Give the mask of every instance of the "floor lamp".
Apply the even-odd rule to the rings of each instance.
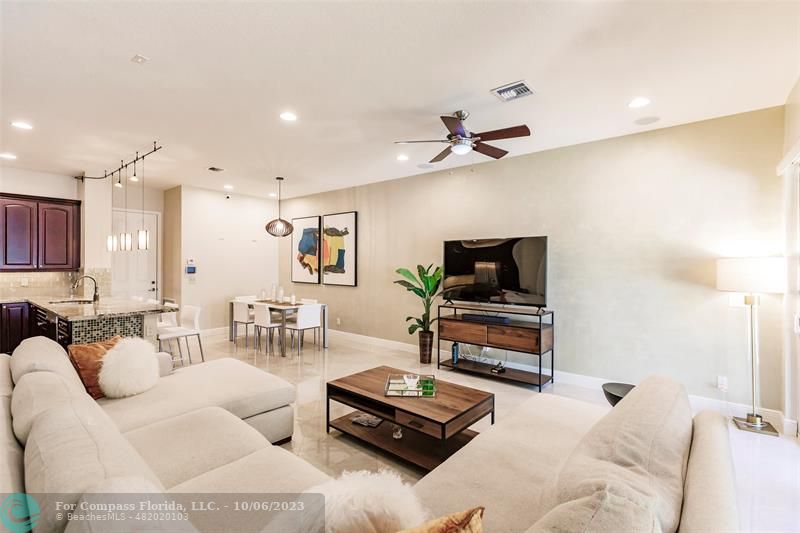
[[[753,257],[749,258],[722,258],[717,260],[717,290],[744,293],[744,304],[748,307],[749,329],[748,335],[750,358],[752,366],[751,376],[752,409],[744,418],[734,417],[734,422],[739,429],[757,433],[778,436],[778,433],[770,423],[764,421],[758,412],[759,388],[759,365],[758,310],[760,294],[785,292],[786,272],[785,260],[781,257]]]

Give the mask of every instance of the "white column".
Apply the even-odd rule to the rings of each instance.
[[[83,272],[96,278],[103,296],[109,295],[111,291],[111,254],[107,250],[107,238],[112,230],[112,216],[111,212],[112,192],[110,178],[103,180],[86,180],[79,184],[79,197],[81,201],[81,217],[82,221],[81,238],[81,251]],[[91,283],[89,285],[90,293],[83,293],[91,295]]]
[[[787,269],[787,283],[784,301],[784,381],[783,408],[785,419],[797,421],[800,415],[800,338],[796,332],[798,316],[800,316],[800,164],[796,163],[787,167],[783,174],[784,190],[784,209]]]

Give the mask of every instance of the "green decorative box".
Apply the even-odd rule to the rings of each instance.
[[[418,375],[419,379],[415,388],[409,388],[404,378],[404,374],[390,374],[387,379],[385,390],[385,396],[389,396],[431,398],[436,396],[436,380],[434,375]]]

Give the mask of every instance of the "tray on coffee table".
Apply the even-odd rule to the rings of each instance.
[[[385,396],[431,398],[436,396],[436,379],[434,375],[416,375],[418,378],[417,386],[413,388],[408,387],[404,376],[407,374],[389,374],[386,383],[384,393]]]

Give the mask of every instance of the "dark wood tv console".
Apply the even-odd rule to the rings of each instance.
[[[554,363],[554,313],[550,311],[543,311],[472,304],[446,304],[438,306],[437,368],[444,367],[514,382],[537,386],[540,393],[543,386],[553,381]],[[491,372],[493,365],[460,357],[455,365],[451,358],[441,360],[441,344],[442,340],[513,351],[532,355],[538,357],[538,372],[506,367],[505,372],[497,374]],[[511,315],[508,323],[502,324],[483,323],[464,320],[463,313],[476,314]],[[542,356],[550,355],[550,374],[542,374]]]

